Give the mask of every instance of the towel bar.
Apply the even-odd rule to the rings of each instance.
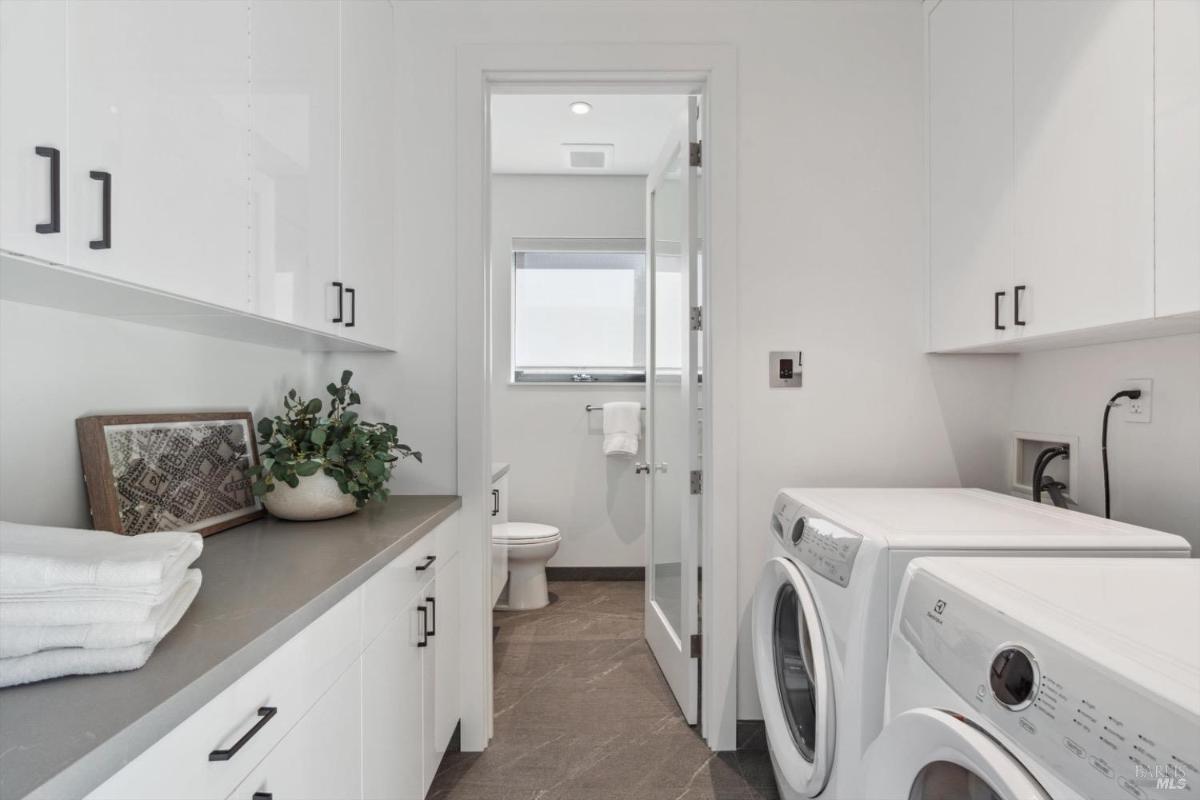
[[[598,406],[590,404],[585,405],[585,411],[588,412],[601,411],[603,408],[603,406]],[[643,405],[640,409],[641,411],[645,411],[646,409]]]

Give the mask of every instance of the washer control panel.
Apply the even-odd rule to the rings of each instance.
[[[776,500],[772,518],[772,526],[775,533],[798,561],[806,565],[817,574],[842,587],[849,585],[856,557],[862,542],[862,535],[842,528],[810,509],[782,494]]]

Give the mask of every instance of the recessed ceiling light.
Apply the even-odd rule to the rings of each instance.
[[[570,104],[570,110],[577,115],[584,115],[589,113],[592,108],[591,104],[583,101],[575,101]]]

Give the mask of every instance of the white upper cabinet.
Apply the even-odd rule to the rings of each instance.
[[[394,327],[394,269],[396,256],[393,233],[395,227],[394,210],[396,142],[394,116],[395,103],[392,6],[385,2],[344,2],[341,6],[341,64],[340,279],[344,286],[342,336],[391,347]]]
[[[1161,317],[1200,310],[1200,3],[1195,0],[1155,0],[1155,139],[1156,314]]]
[[[251,2],[250,114],[251,140],[251,251],[256,280],[255,311],[266,316],[321,330],[334,330],[336,313],[334,283],[338,280],[339,130],[339,9],[336,0],[255,0]]]
[[[946,349],[999,340],[1008,335],[1013,283],[1012,194],[1013,158],[1012,117],[1012,0],[942,3],[928,17],[929,52],[930,260],[931,321],[930,334],[933,349]]]
[[[0,248],[65,264],[69,254],[66,198],[61,192],[69,171],[66,27],[67,9],[65,0],[5,0],[0,3]]]
[[[70,136],[70,173],[64,184],[71,210],[70,265],[239,310],[249,308],[246,242],[248,86],[247,10],[243,4],[180,0],[168,3],[73,0],[68,5]]]
[[[1016,159],[1015,248],[1015,284],[1028,286],[1019,300],[1025,335],[1070,331],[1154,317],[1153,4],[1142,0],[1020,0],[1014,4],[1014,123]]]

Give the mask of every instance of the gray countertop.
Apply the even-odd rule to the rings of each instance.
[[[321,522],[291,523],[267,519],[209,536],[198,564],[204,580],[197,598],[176,627],[159,645],[146,665],[137,671],[105,675],[68,677],[0,690],[0,799],[83,797],[347,595],[461,506],[461,498],[450,496],[394,496],[385,504],[375,504],[349,517]]]

